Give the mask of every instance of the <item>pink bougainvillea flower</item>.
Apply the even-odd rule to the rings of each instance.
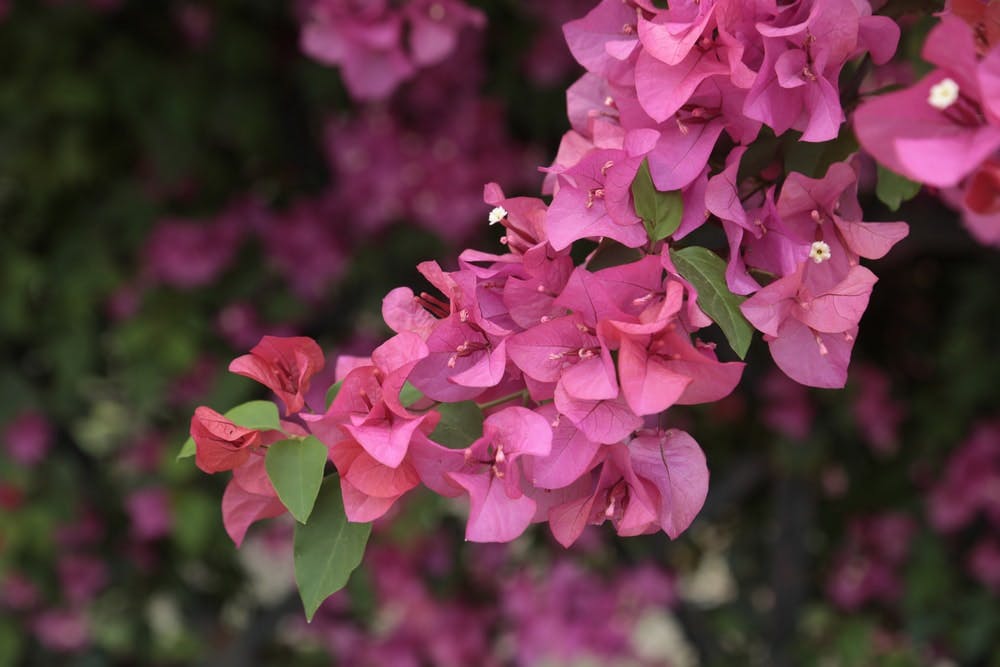
[[[417,334],[424,342],[434,329],[437,319],[422,307],[411,289],[406,287],[400,287],[390,291],[383,300],[382,309],[383,319],[392,330],[398,333],[406,331]]]
[[[814,265],[802,263],[799,270],[766,286],[741,305],[742,312],[757,329],[765,333],[774,360],[789,377],[808,386],[832,388],[843,387],[846,382],[847,369],[858,323],[866,308],[872,288],[877,279],[868,269],[856,264],[843,280],[828,288],[816,288],[818,283],[812,279]]]
[[[233,469],[233,477],[225,489],[222,500],[222,516],[225,529],[237,547],[240,546],[250,525],[259,520],[280,516],[287,511],[278,497],[267,475],[263,456],[252,456],[242,466]]]
[[[190,434],[196,444],[196,465],[206,473],[212,473],[230,470],[246,463],[252,452],[263,445],[276,441],[282,437],[279,431],[263,432],[238,426],[222,415],[207,407],[201,406],[196,409],[191,421]]]
[[[861,145],[881,163],[893,170],[919,182],[941,187],[955,186],[1000,148],[1000,108],[1000,70],[1000,49],[996,49],[982,61],[977,60],[975,38],[970,27],[956,16],[946,15],[930,33],[924,47],[923,57],[939,67],[909,88],[873,98],[859,107],[855,114],[855,130]]]
[[[374,458],[385,465],[394,468],[404,460],[413,433],[419,429],[427,416],[401,415],[391,409],[386,401],[382,386],[378,380],[378,370],[372,366],[364,366],[354,370],[344,379],[342,387],[325,415],[311,416],[307,419],[310,431],[326,444],[332,446],[348,436],[354,439]]]
[[[312,376],[321,370],[325,363],[322,351],[314,340],[304,337],[284,337],[264,336],[248,355],[241,356],[231,362],[229,370],[257,381],[271,389],[281,400],[285,406],[286,415],[294,414],[303,409]]]
[[[564,314],[565,311],[556,304],[556,300],[565,287],[574,269],[572,258],[567,255],[561,255],[550,259],[546,257],[531,268],[525,266],[527,275],[521,276],[513,275],[509,277],[503,287],[503,302],[515,324],[526,329]]]
[[[829,291],[814,292],[809,279],[809,271],[812,267],[804,264],[802,270],[771,283],[745,302],[742,308],[743,312],[758,329],[771,336],[778,336],[778,329],[787,318],[795,318],[817,331],[832,333],[846,331],[857,325],[867,305],[871,290],[877,279],[873,273],[864,267],[856,266],[849,272],[846,278]]]
[[[336,466],[341,478],[341,488],[347,519],[354,522],[369,522],[382,516],[398,498],[418,484],[420,480],[413,464],[405,460],[394,468],[385,465],[374,458],[358,443],[350,439],[343,439],[330,448],[330,458]]]
[[[783,187],[776,209],[784,227],[801,246],[800,261],[805,259],[815,241],[820,240],[830,246],[830,256],[817,263],[815,256],[809,255],[813,262],[826,268],[828,281],[839,280],[849,271],[858,258],[879,259],[886,255],[891,248],[908,234],[908,224],[901,222],[887,222],[869,223],[861,221],[862,214],[857,198],[857,174],[847,163],[833,163],[822,179],[812,179],[795,172],[790,173]],[[833,229],[826,223],[833,221]]]
[[[506,365],[506,341],[486,331],[473,321],[464,321],[461,313],[456,313],[445,319],[439,320],[427,340],[427,354],[414,367],[408,379],[423,393],[434,400],[453,402],[472,399],[481,393],[485,388],[496,386],[503,378]]]
[[[485,184],[483,191],[483,201],[493,207],[497,214],[503,213],[496,222],[506,228],[507,232],[500,240],[513,255],[525,255],[535,248],[546,243],[545,224],[547,206],[541,199],[533,197],[506,197],[500,185],[495,182]],[[547,178],[555,176],[550,173]]]
[[[373,351],[370,364],[362,362],[354,365],[343,379],[341,387],[324,415],[303,415],[309,430],[328,446],[334,446],[345,438],[353,438],[373,459],[390,468],[398,467],[406,455],[411,438],[419,428],[434,428],[428,421],[432,413],[413,414],[400,403],[399,394],[406,380],[421,359],[427,357],[427,347],[416,333],[405,331],[391,338]]]
[[[658,523],[671,538],[676,538],[688,527],[702,507],[707,496],[709,477],[705,456],[695,440],[687,433],[674,429],[665,431],[641,434],[628,444],[633,469],[638,477],[651,483],[658,490],[659,504],[657,509]]]
[[[711,346],[696,346],[691,343],[689,335],[669,326],[664,332],[653,337],[645,347],[627,338],[623,339],[619,354],[619,366],[622,379],[623,392],[633,410],[639,415],[656,414],[674,404],[694,404],[718,401],[730,394],[740,380],[744,364],[740,362],[718,362]]]
[[[548,421],[536,412],[520,407],[506,408],[487,417],[484,423],[483,436],[465,450],[465,464],[460,471],[446,473],[449,479],[470,497],[470,512],[465,539],[476,542],[508,542],[521,535],[533,519],[536,509],[536,502],[525,494],[522,485],[531,486],[523,477],[519,459],[525,456],[545,457],[551,452],[552,430]]]
[[[800,130],[804,141],[828,141],[836,137],[844,117],[839,98],[838,79],[841,69],[848,59],[869,50],[876,63],[888,62],[894,52],[900,33],[896,23],[883,17],[872,17],[867,4],[843,0],[795,3],[781,7],[771,18],[756,23],[756,29],[763,38],[764,60],[746,98],[744,110],[749,117],[762,121],[780,134],[789,129]]]
[[[578,62],[589,71],[620,85],[629,85],[633,76],[633,70],[628,61],[639,45],[636,22],[637,18],[636,8],[620,0],[603,0],[584,17],[565,24],[563,31],[570,50]]]
[[[641,18],[638,24],[639,35],[643,48],[638,56],[635,68],[635,84],[638,97],[646,112],[659,123],[665,121],[684,107],[701,84],[711,77],[729,77],[732,63],[740,64],[744,45],[726,33],[725,28],[716,23],[716,3],[701,5],[671,8],[649,19]]]
[[[584,324],[577,314],[548,321],[512,337],[508,347],[512,361],[527,375],[540,382],[555,382],[554,394],[557,408],[579,426],[583,417],[593,415],[598,403],[616,399],[619,392],[614,366],[609,350],[593,329]],[[590,431],[587,436],[602,442],[603,438],[593,438],[594,431]]]
[[[558,179],[559,186],[548,210],[545,229],[552,247],[559,251],[567,248],[576,240],[589,237],[595,238],[604,237],[612,238],[629,247],[636,247],[647,241],[647,236],[634,211],[628,204],[629,188],[641,162],[641,156],[631,157],[623,150],[593,150],[576,164],[560,173]]]
[[[657,256],[647,256],[637,261],[594,271],[584,266],[577,267],[570,276],[564,289],[554,304],[578,315],[586,326],[596,330],[601,320],[613,320],[625,322],[636,322],[640,314],[648,308],[664,290],[662,266]]]
[[[644,432],[629,442],[609,445],[607,457],[599,471],[594,471],[592,486],[582,496],[551,508],[548,515],[550,526],[557,541],[567,547],[576,541],[587,524],[599,525],[610,518],[619,535],[626,536],[641,534],[661,529],[674,538],[687,528],[704,503],[708,487],[708,471],[703,453],[694,440],[682,431],[671,430],[662,432]]]
[[[942,198],[961,211],[964,224],[973,237],[983,244],[1000,246],[1000,160],[991,158],[982,163],[965,181],[960,187],[942,190]]]
[[[1000,127],[977,122],[973,117],[957,118],[963,107],[972,105],[971,100],[955,105],[957,110],[949,115],[927,103],[932,90],[950,79],[947,72],[935,70],[911,88],[877,97],[860,106],[855,115],[856,132],[863,147],[879,161],[893,170],[919,182],[942,187],[954,186],[1000,147]]]
[[[618,369],[623,396],[633,412],[640,416],[659,413],[676,403],[693,379],[673,371],[658,361],[659,357],[651,351],[654,336],[665,328],[677,325],[668,323],[682,306],[679,297],[683,289],[678,283],[671,283],[678,298],[673,299],[666,318],[653,324],[649,333],[638,327],[639,332],[631,333],[627,324],[610,327],[618,328]]]
[[[757,136],[761,123],[745,115],[741,108],[746,93],[724,78],[712,78],[702,83],[673,115],[661,123],[655,123],[635,97],[620,94],[614,99],[625,128],[644,128],[658,132],[655,143],[646,152],[652,178],[657,188],[662,191],[678,190],[688,187],[703,173],[710,155],[723,131],[738,144],[748,144]]]
[[[568,419],[561,419],[553,404],[546,404],[536,411],[548,420],[552,429],[552,445],[549,454],[543,457],[533,457],[526,461],[526,473],[534,487],[546,489],[559,489],[571,485],[599,462],[599,451],[602,447],[598,442],[591,440]]]

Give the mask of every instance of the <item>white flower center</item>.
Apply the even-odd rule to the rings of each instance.
[[[489,224],[492,225],[498,223],[504,219],[509,213],[501,206],[493,208],[489,214]]]
[[[831,258],[831,251],[829,245],[823,241],[816,241],[812,243],[810,250],[809,256],[814,262],[818,264],[828,260]]]
[[[959,86],[952,78],[945,78],[938,83],[931,87],[928,99],[928,103],[935,108],[940,110],[944,110],[950,107],[958,100],[959,94]]]

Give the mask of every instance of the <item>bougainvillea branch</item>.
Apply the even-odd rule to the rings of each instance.
[[[760,331],[781,371],[804,386],[843,387],[851,353],[876,277],[860,260],[881,258],[908,233],[905,223],[865,222],[857,197],[859,170],[838,87],[842,72],[866,59],[884,65],[894,54],[900,28],[861,0],[801,0],[781,5],[763,0],[682,1],[663,8],[648,0],[603,0],[591,12],[563,28],[569,47],[586,72],[567,92],[570,129],[546,173],[543,198],[507,197],[497,184],[484,186],[484,219],[503,228],[501,252],[465,250],[451,271],[432,261],[417,267],[433,290],[394,289],[383,301],[383,319],[395,334],[365,358],[342,357],[323,414],[306,410],[302,397],[323,360],[312,340],[266,338],[230,369],[261,382],[277,395],[285,409],[261,425],[199,407],[191,425],[198,465],[207,472],[234,471],[223,500],[224,523],[237,545],[252,522],[290,510],[298,521],[296,576],[310,615],[359,562],[365,537],[355,526],[375,520],[417,485],[468,501],[468,541],[513,541],[533,523],[547,523],[556,539],[568,548],[587,526],[610,522],[621,537],[661,531],[673,538],[685,531],[704,503],[710,477],[705,457],[692,435],[666,426],[671,406],[719,402],[739,384],[753,331]],[[398,45],[398,15],[383,26],[352,11],[348,23],[331,20],[342,2],[318,4],[303,38],[306,50],[343,68],[345,80],[360,96],[377,97],[406,77],[412,66]],[[429,5],[457,18],[449,30],[481,19],[455,2]],[[408,49],[419,62],[421,29],[414,22]],[[377,75],[360,83],[367,59],[378,60]],[[984,91],[990,84],[990,57],[982,61]],[[337,471],[319,485],[327,460]]]

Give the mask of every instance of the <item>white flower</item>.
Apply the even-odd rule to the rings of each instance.
[[[831,258],[831,251],[829,245],[823,241],[816,241],[812,243],[810,250],[809,256],[814,262],[818,264],[828,260]]]
[[[931,87],[928,99],[928,103],[935,108],[943,111],[951,106],[958,100],[959,94],[959,86],[952,78],[945,78],[938,83]]]
[[[492,225],[498,223],[506,217],[509,213],[501,206],[493,208],[489,214],[489,224]]]

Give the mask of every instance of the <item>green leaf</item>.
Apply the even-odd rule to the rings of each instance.
[[[679,191],[663,192],[657,190],[652,180],[649,169],[648,161],[644,160],[641,165],[632,184],[631,189],[636,211],[642,220],[651,241],[655,242],[663,239],[675,232],[680,224],[683,212],[683,201]]]
[[[671,258],[679,274],[689,281],[698,292],[698,304],[707,315],[720,326],[730,345],[740,358],[744,358],[751,342],[754,330],[739,308],[745,298],[734,294],[728,289],[725,279],[726,261],[705,248],[697,246],[691,246],[683,249],[670,251]]]
[[[269,446],[265,460],[265,466],[270,480],[281,501],[298,522],[306,523],[312,510],[322,483],[328,452],[328,448],[313,435],[301,440],[291,439],[275,443]]]
[[[897,211],[903,202],[913,198],[920,190],[922,185],[892,171],[879,164],[877,168],[878,172],[876,191],[877,198],[893,211]]]
[[[315,504],[310,520],[307,524],[296,524],[293,546],[295,578],[306,613],[307,621],[311,621],[316,611],[325,599],[345,586],[352,572],[360,565],[371,530],[371,523],[352,523],[347,521],[337,478],[331,475],[324,480]]]
[[[415,386],[408,382],[405,382],[400,392],[399,397],[400,401],[404,407],[408,407],[425,397]]]
[[[437,426],[430,436],[432,440],[446,446],[456,448],[464,448],[482,436],[484,415],[482,411],[474,401],[465,401],[456,403],[447,403],[439,405],[437,410],[441,415],[441,419]]]
[[[276,430],[280,429],[279,417],[277,407],[273,402],[259,400],[247,402],[234,407],[223,415],[238,426],[261,430]],[[196,453],[196,446],[193,438],[189,437],[185,442],[177,456],[177,460],[192,456]]]
[[[327,392],[325,398],[325,404],[328,409],[335,399],[341,388],[344,381],[341,380],[330,387]]]
[[[178,461],[195,455],[196,451],[196,445],[192,437],[188,437],[184,443],[176,458]]]

